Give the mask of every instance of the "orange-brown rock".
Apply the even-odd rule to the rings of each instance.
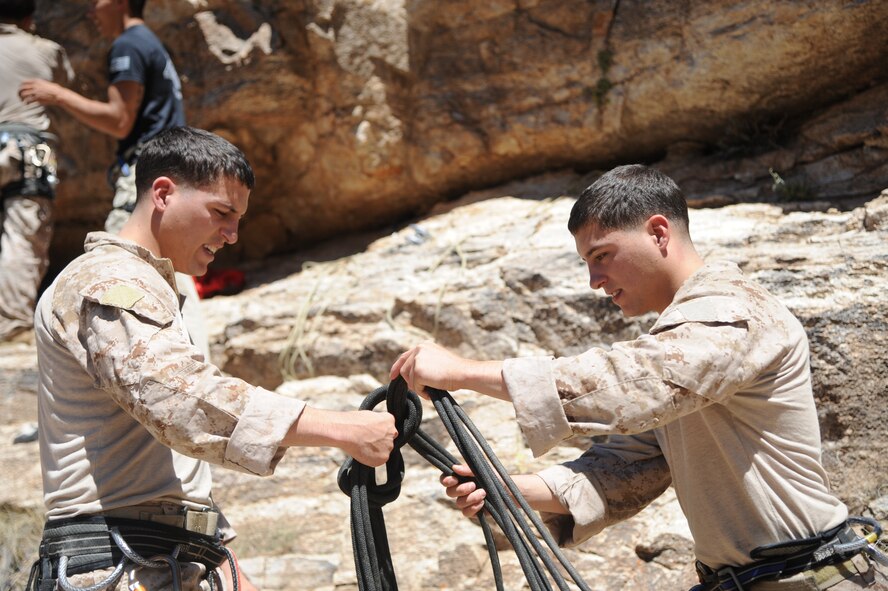
[[[798,125],[822,109],[865,91],[888,74],[888,4],[879,1],[778,3],[751,1],[532,0],[477,2],[469,0],[309,0],[238,2],[231,0],[149,0],[146,20],[168,47],[184,81],[188,122],[226,136],[243,148],[257,169],[259,183],[238,244],[227,259],[257,259],[343,233],[401,220],[464,191],[559,167],[600,168],[619,161],[659,159],[673,146],[694,142],[693,156],[781,144],[788,133],[797,138]],[[113,152],[113,141],[66,118],[60,128],[63,158],[54,262],[59,266],[79,251],[84,233],[99,226],[111,203],[104,172]],[[39,31],[65,45],[80,76],[75,88],[91,97],[104,98],[106,41],[100,41],[85,15],[89,1],[40,2]],[[869,171],[886,165],[884,137],[866,137],[884,133],[884,109],[857,111],[857,140],[869,142]],[[792,176],[802,164],[796,153],[814,148],[839,155],[847,138],[823,137],[816,125],[807,127],[804,145],[784,155],[778,173]],[[771,185],[766,166],[724,188],[739,201]],[[839,196],[869,194],[881,187],[868,178],[852,178],[837,189]]]

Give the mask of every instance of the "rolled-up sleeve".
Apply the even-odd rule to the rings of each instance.
[[[516,417],[529,446],[535,457],[542,455],[562,440],[571,436],[573,432],[562,406],[552,373],[552,358],[544,357],[529,357],[504,360],[502,374],[516,413]]]
[[[596,444],[576,460],[548,468],[538,473],[552,492],[570,514],[541,513],[543,521],[561,546],[570,546],[579,544],[609,526],[633,516],[664,492],[671,482],[669,468],[652,432],[636,436],[613,436],[606,442]]]
[[[285,452],[280,443],[305,407],[304,403],[249,384],[239,379],[222,375],[216,367],[204,361],[201,351],[188,342],[164,309],[149,293],[127,309],[85,301],[81,329],[88,354],[87,369],[100,387],[108,392],[122,408],[141,424],[162,444],[186,455],[225,467],[258,475],[270,475]]]

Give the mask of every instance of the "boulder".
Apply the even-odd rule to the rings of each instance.
[[[880,1],[799,3],[727,2],[536,0],[479,3],[463,0],[441,3],[427,0],[311,0],[239,2],[231,0],[151,0],[145,18],[169,50],[183,80],[188,123],[220,133],[242,147],[257,170],[258,184],[238,242],[219,263],[260,259],[346,233],[383,227],[423,212],[441,200],[512,179],[566,167],[587,171],[626,161],[653,160],[683,154],[689,189],[703,188],[734,201],[770,195],[770,167],[786,181],[781,190],[790,197],[809,201],[813,194],[834,199],[871,195],[885,178],[885,90],[887,41],[888,5]],[[53,264],[55,270],[79,253],[85,233],[102,225],[112,194],[104,179],[115,142],[60,115],[61,170]],[[39,4],[38,30],[66,47],[79,76],[73,88],[92,98],[105,99],[107,41],[99,40],[86,15],[88,0]],[[753,154],[763,150],[775,152],[734,167],[722,163],[724,155]]]

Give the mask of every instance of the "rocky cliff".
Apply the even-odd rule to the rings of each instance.
[[[739,200],[770,198],[770,167],[785,177],[794,194],[809,197],[858,197],[879,192],[886,172],[886,97],[888,4],[876,0],[775,3],[763,1],[519,0],[485,2],[413,0],[150,0],[145,18],[169,49],[183,79],[188,122],[226,136],[244,149],[258,171],[258,184],[240,240],[227,259],[254,260],[348,232],[378,227],[427,210],[434,202],[511,179],[569,166],[585,171],[627,161],[678,159],[696,182],[686,183],[692,195]],[[62,116],[62,170],[54,260],[57,267],[79,252],[85,232],[100,226],[111,203],[104,172],[113,154],[113,142]],[[75,89],[91,97],[104,98],[106,41],[99,40],[86,16],[88,0],[38,1],[38,30],[66,46],[79,76]],[[724,158],[754,154],[760,158],[738,169]]]

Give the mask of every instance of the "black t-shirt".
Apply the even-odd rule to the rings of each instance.
[[[127,29],[114,40],[109,55],[109,82],[136,81],[144,86],[144,95],[132,130],[127,137],[119,141],[117,155],[122,155],[131,147],[144,142],[167,128],[185,125],[181,82],[170,57],[159,40],[150,29],[143,25],[137,25]]]

